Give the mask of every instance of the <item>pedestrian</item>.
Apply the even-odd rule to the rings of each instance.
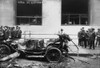
[[[16,26],[16,31],[15,29],[16,35],[16,39],[20,39],[22,34],[22,32],[19,26]]]
[[[11,27],[11,39],[15,39],[16,36],[15,27]]]
[[[82,27],[80,32],[78,34],[79,41],[79,45],[86,48],[87,47],[86,42],[86,33],[84,29],[84,27]]]
[[[79,31],[78,34],[78,45],[81,46],[81,39],[82,39],[81,35],[81,31]]]
[[[4,40],[7,40],[8,39],[10,34],[9,29],[9,28],[10,27],[6,26],[3,28],[5,29],[4,32]]]
[[[58,34],[61,35],[65,32],[64,31],[61,27],[60,31],[58,31]]]
[[[91,29],[89,33],[89,43],[90,47],[88,48],[93,49],[95,49],[95,36],[96,38],[95,31],[94,30],[96,29],[92,28]]]
[[[89,30],[87,30],[86,33],[86,47],[89,46]]]
[[[100,46],[100,27],[96,33],[96,46]]]

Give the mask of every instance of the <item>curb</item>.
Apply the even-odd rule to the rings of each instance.
[[[80,54],[74,53],[69,53],[70,56],[81,56],[82,57],[93,56],[95,54],[88,54],[78,53]],[[100,55],[100,53],[98,54],[96,55]]]

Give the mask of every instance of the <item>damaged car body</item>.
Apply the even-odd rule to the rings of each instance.
[[[29,58],[35,58],[33,57],[41,58],[45,58],[50,62],[59,62],[61,60],[62,56],[66,56],[66,57],[70,56],[68,54],[68,42],[73,40],[71,39],[70,38],[67,34],[66,34],[57,35],[60,37],[58,38],[46,45],[46,47],[44,47],[44,40],[40,40],[30,39],[24,40],[24,42],[21,42],[21,43],[17,41],[10,42],[8,45],[7,42],[0,43],[0,53],[1,59],[0,61],[2,61],[6,60],[10,58],[13,58],[13,56],[16,57],[21,56]],[[5,57],[6,55],[6,59]]]

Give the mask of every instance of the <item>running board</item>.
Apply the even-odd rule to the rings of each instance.
[[[29,55],[25,57],[31,58],[33,57],[36,58],[44,58],[44,55],[37,55],[39,56],[35,55]]]

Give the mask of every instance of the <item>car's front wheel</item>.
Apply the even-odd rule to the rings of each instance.
[[[50,62],[56,62],[60,61],[60,60],[62,56],[62,55],[61,51],[57,48],[53,47],[54,48],[51,48],[47,51],[46,56],[47,60]]]

